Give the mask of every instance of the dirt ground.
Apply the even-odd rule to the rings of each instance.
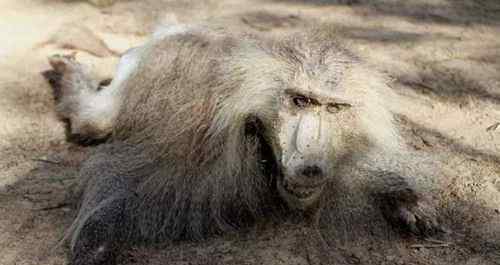
[[[66,143],[63,125],[56,120],[51,89],[39,73],[49,68],[46,57],[55,53],[70,54],[76,52],[77,60],[92,67],[93,71],[104,79],[111,76],[120,53],[145,40],[158,24],[204,22],[216,21],[240,29],[271,34],[302,30],[313,23],[323,22],[337,28],[339,36],[351,42],[354,49],[391,77],[390,85],[400,94],[395,108],[402,132],[411,148],[432,158],[447,173],[439,181],[442,189],[438,195],[446,222],[453,234],[439,241],[410,239],[400,242],[394,252],[351,248],[342,250],[349,264],[500,264],[500,0],[372,0],[305,1],[293,0],[210,0],[206,1],[140,0],[120,1],[112,6],[98,7],[86,2],[49,0],[0,0],[0,265],[66,264],[67,249],[61,241],[76,212],[72,204],[76,171],[89,150]],[[265,226],[239,234],[197,243],[181,242],[154,249],[137,248],[123,256],[123,262],[134,264],[324,264],[319,239],[314,239],[314,232],[295,224]]]

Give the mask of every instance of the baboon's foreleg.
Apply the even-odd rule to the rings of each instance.
[[[377,192],[376,196],[380,202],[380,206],[383,214],[387,221],[402,231],[416,235],[425,237],[434,235],[438,233],[445,232],[445,229],[440,225],[438,215],[436,208],[412,187],[407,182],[403,177],[397,174],[389,172],[383,172],[379,174],[378,178],[382,178],[385,184],[383,188]]]

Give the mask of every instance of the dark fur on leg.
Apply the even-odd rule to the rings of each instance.
[[[129,226],[130,222],[127,216],[126,206],[127,202],[127,198],[119,198],[108,203],[104,202],[106,205],[100,208],[87,218],[82,226],[79,230],[75,243],[73,247],[72,265],[82,265],[115,264],[117,260],[117,253],[127,247],[127,233],[131,230]]]
[[[132,149],[120,145],[119,152],[108,145],[101,145],[91,157],[85,162],[80,173],[82,184],[86,191],[76,220],[71,229],[72,237],[71,247],[72,251],[72,265],[90,264],[94,265],[101,264],[113,264],[116,260],[117,254],[128,247],[131,240],[136,234],[137,228],[134,221],[133,214],[137,201],[136,194],[133,189],[135,178],[131,172],[142,168],[131,162],[125,167],[115,167],[117,161],[127,162],[131,160],[137,159],[136,152]],[[144,162],[145,158],[139,161]]]

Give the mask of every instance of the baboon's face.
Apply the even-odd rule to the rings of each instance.
[[[372,150],[376,146],[390,147],[392,124],[389,114],[381,104],[380,92],[386,91],[384,81],[377,72],[369,68],[348,52],[335,46],[327,46],[320,44],[303,44],[278,46],[271,57],[266,53],[253,52],[251,57],[242,56],[245,60],[237,65],[246,67],[249,61],[251,67],[244,68],[248,73],[244,93],[239,94],[237,99],[246,98],[238,104],[244,113],[248,113],[247,102],[257,105],[253,111],[260,126],[248,126],[259,135],[262,166],[265,175],[275,180],[278,193],[291,208],[299,210],[312,210],[317,204],[328,183],[345,181],[345,174],[341,173],[352,159]]]
[[[339,94],[331,90],[319,87],[306,89],[294,88],[284,89],[280,97],[279,118],[276,125],[278,134],[276,141],[273,145],[276,158],[280,173],[277,180],[277,189],[284,200],[293,208],[303,210],[310,208],[317,202],[327,182],[334,174],[335,165],[345,153],[345,146],[352,136],[353,121],[355,117],[355,103],[344,96],[341,90]]]

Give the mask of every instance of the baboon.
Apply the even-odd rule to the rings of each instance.
[[[307,31],[279,37],[257,36],[242,33],[232,34],[223,29],[198,26],[173,26],[157,31],[149,42],[126,53],[120,61],[116,75],[108,86],[100,86],[79,63],[69,57],[53,56],[49,60],[57,77],[55,89],[58,116],[68,124],[68,134],[84,143],[103,141],[81,168],[80,177],[84,190],[78,215],[71,228],[72,264],[110,264],[120,249],[134,244],[178,240],[197,240],[251,226],[262,220],[283,220],[289,216],[301,216],[338,230],[361,223],[362,228],[384,226],[368,218],[372,214],[401,233],[426,236],[443,231],[434,204],[419,192],[424,186],[396,129],[391,112],[387,105],[393,96],[382,75],[356,55],[325,25]]]

